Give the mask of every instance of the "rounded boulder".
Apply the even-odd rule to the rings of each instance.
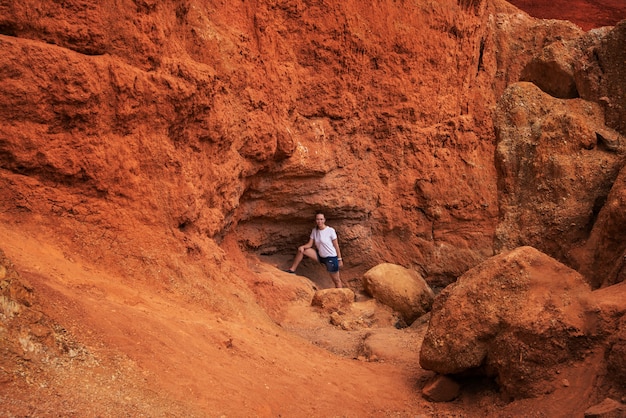
[[[363,277],[363,284],[366,292],[379,302],[391,308],[401,315],[402,319],[409,325],[416,319],[430,311],[434,298],[434,294],[432,290],[418,272],[390,263],[384,263],[376,266],[366,272]]]

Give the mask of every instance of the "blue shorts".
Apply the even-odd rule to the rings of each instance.
[[[325,257],[321,257],[318,253],[317,258],[320,263],[325,265],[327,269],[327,271],[332,273],[340,271],[339,270],[339,261],[337,256]]]

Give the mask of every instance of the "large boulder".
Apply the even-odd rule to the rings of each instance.
[[[533,58],[527,65],[522,72],[521,77],[521,81],[527,81],[532,82],[549,95],[559,98],[575,98],[579,96],[574,77],[574,60],[572,57],[576,50],[571,44],[561,41],[557,41],[552,43],[544,48],[542,52]]]
[[[418,272],[391,263],[384,263],[374,267],[366,272],[363,277],[364,290],[379,302],[390,307],[401,315],[402,319],[409,325],[416,319],[430,310],[435,294]]]
[[[455,374],[473,370],[482,370],[485,375],[496,377],[504,393],[514,398],[535,396],[539,386],[543,392],[552,385],[555,375],[553,367],[582,356],[588,347],[587,328],[584,315],[593,316],[595,311],[590,300],[591,291],[580,274],[531,247],[521,247],[506,253],[495,256],[469,271],[441,292],[433,305],[431,320],[421,348],[420,363],[422,367],[443,374]]]

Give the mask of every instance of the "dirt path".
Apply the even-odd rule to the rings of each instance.
[[[402,358],[387,362],[360,361],[340,353],[344,347],[346,355],[351,350],[347,341],[356,336],[338,330],[329,324],[316,323],[318,328],[291,332],[273,324],[259,310],[257,318],[227,318],[193,305],[177,294],[164,294],[136,283],[126,284],[124,280],[73,259],[46,242],[44,238],[15,232],[2,225],[3,249],[25,281],[33,288],[38,300],[36,308],[66,330],[73,357],[54,365],[44,363],[38,371],[27,365],[21,371],[28,376],[26,383],[17,381],[7,389],[15,397],[15,387],[27,385],[20,399],[13,398],[14,412],[22,410],[38,415],[53,410],[66,413],[114,415],[118,412],[133,411],[151,416],[380,416],[407,415],[412,411],[430,411],[430,406],[420,396],[416,386],[425,373],[416,366],[414,349],[410,365]],[[317,344],[302,339],[308,333]]]
[[[393,327],[393,315],[361,296],[342,325],[331,325],[328,315],[300,302],[285,305],[277,322],[257,307],[233,304],[231,311],[215,311],[181,293],[166,291],[141,283],[129,277],[119,277],[59,250],[46,232],[0,222],[1,247],[37,298],[32,308],[56,324],[53,333],[60,355],[39,346],[33,336],[46,337],[39,324],[20,322],[22,351],[3,351],[0,397],[2,416],[48,416],[52,411],[61,416],[290,417],[453,417],[498,416],[556,417],[572,415],[563,405],[585,408],[575,401],[588,398],[593,383],[585,368],[562,370],[570,385],[545,398],[508,403],[501,399],[493,382],[468,379],[459,398],[449,403],[430,403],[422,397],[420,389],[434,374],[419,367],[419,350],[427,324],[424,320],[405,330]],[[281,262],[249,258],[257,281],[265,277],[278,289],[294,280],[308,281],[282,272],[273,265]],[[233,300],[246,297],[233,288]],[[243,267],[237,274],[251,274],[252,270]],[[584,367],[595,368],[592,360]]]

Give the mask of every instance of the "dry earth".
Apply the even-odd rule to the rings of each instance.
[[[430,403],[421,396],[421,388],[436,375],[419,367],[419,350],[428,322],[420,319],[411,328],[395,329],[395,315],[361,294],[351,311],[344,314],[344,326],[331,325],[328,314],[311,307],[304,290],[311,286],[309,280],[276,271],[285,260],[261,259],[241,255],[242,269],[231,274],[244,276],[254,274],[261,291],[276,296],[276,306],[265,306],[279,325],[275,325],[262,310],[256,308],[246,289],[233,284],[228,295],[220,296],[219,307],[208,305],[212,302],[197,299],[197,282],[165,288],[127,278],[121,283],[116,273],[81,259],[50,244],[54,238],[40,229],[34,230],[14,219],[15,225],[1,227],[5,250],[28,289],[34,291],[33,309],[25,308],[11,325],[19,330],[19,347],[4,347],[1,374],[3,416],[120,416],[275,417],[279,416],[354,417],[465,417],[487,416],[508,417],[572,417],[601,400],[595,397],[594,374],[600,359],[590,351],[587,362],[561,370],[564,385],[544,397],[511,402],[502,398],[493,380],[466,377],[459,397],[451,403]],[[308,266],[316,288],[328,285],[315,266]],[[104,256],[102,264],[117,262]]]

